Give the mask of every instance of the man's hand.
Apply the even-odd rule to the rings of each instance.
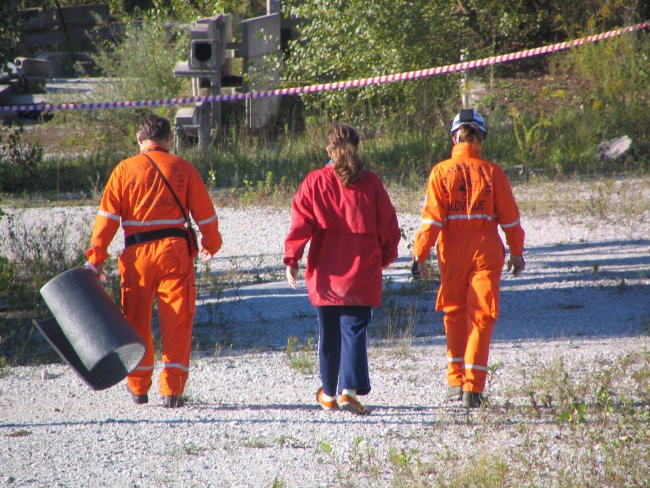
[[[200,259],[202,262],[206,262],[210,260],[211,260],[213,255],[203,248],[202,248],[199,254]]]
[[[84,268],[90,269],[98,278],[101,282],[106,282],[107,280],[106,276],[103,273],[103,263],[101,264],[94,265],[88,261],[84,264]]]
[[[297,285],[296,281],[298,273],[298,267],[290,266],[286,266],[286,277],[288,284],[292,287],[290,288],[296,289]]]
[[[525,268],[525,262],[522,256],[515,256],[511,254],[508,261],[507,266],[507,270],[509,273],[512,269],[512,276],[518,277],[522,273]]]

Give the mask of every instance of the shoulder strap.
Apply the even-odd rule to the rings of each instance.
[[[165,184],[172,194],[182,213],[186,221],[190,222],[188,215],[176,194],[172,188],[169,182],[164,175],[160,169],[155,163],[152,158],[148,155],[143,152],[141,154],[145,156],[151,163],[153,167],[157,170],[163,180]]]

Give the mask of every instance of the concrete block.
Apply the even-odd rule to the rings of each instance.
[[[180,107],[175,116],[175,126],[183,126],[198,125],[198,117],[194,107]]]
[[[216,15],[216,16],[204,19],[200,19],[193,24],[190,33],[190,43],[188,57],[188,64],[191,69],[218,69],[224,64],[226,44],[230,41],[232,35],[230,17],[226,15]]]
[[[244,58],[252,58],[264,55],[276,50],[280,49],[281,17],[279,14],[272,14],[251,19],[246,20],[242,22],[243,34],[243,47],[242,54]]]

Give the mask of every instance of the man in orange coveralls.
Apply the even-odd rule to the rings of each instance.
[[[118,263],[121,280],[123,314],[145,342],[146,351],[141,363],[127,378],[127,388],[136,404],[147,404],[154,366],[154,349],[151,325],[153,300],[157,295],[164,367],[159,376],[159,390],[163,398],[163,406],[173,408],[182,406],[182,395],[188,374],[196,293],[193,260],[186,237],[184,215],[163,178],[148,157],[154,161],[185,208],[185,214],[191,213],[201,232],[202,260],[207,261],[220,249],[222,243],[215,209],[199,173],[191,163],[168,152],[171,129],[169,120],[149,113],[140,122],[136,134],[141,153],[118,163],[108,180],[95,221],[90,248],[87,252],[87,266],[101,276],[104,261],[109,257],[107,250],[120,224],[124,230],[125,246]]]
[[[497,224],[504,231],[510,251],[508,267],[517,277],[524,268],[523,252],[525,235],[520,223],[519,211],[506,175],[499,166],[480,157],[481,145],[488,132],[482,116],[469,108],[456,115],[451,128],[453,146],[451,159],[443,161],[433,167],[428,180],[421,227],[416,234],[414,244],[414,256],[421,277],[425,279],[427,274],[426,261],[437,239],[437,253],[441,276],[441,281],[436,304],[436,310],[445,312],[444,323],[447,340],[448,382],[447,400],[462,400],[467,408],[479,407],[484,401],[483,392],[487,377],[489,348],[494,324],[498,316],[500,279],[505,259],[505,250],[499,234]]]

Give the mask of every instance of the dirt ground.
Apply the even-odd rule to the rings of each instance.
[[[187,390],[188,406],[175,411],[161,408],[155,386],[149,404],[139,408],[131,403],[122,383],[105,391],[92,391],[64,364],[5,368],[0,380],[0,482],[13,486],[123,486],[211,486],[284,487],[331,486],[336,481],[346,486],[439,486],[451,469],[460,470],[475,456],[501,456],[514,471],[533,449],[539,470],[526,474],[536,481],[530,486],[557,486],[557,473],[573,469],[603,469],[598,456],[585,462],[579,458],[580,446],[558,424],[552,412],[541,412],[533,422],[525,413],[527,400],[511,393],[539,369],[562,359],[569,374],[586,374],[598,364],[649,349],[650,299],[650,210],[630,211],[619,200],[629,198],[629,188],[614,184],[606,213],[565,211],[594,201],[600,190],[591,184],[568,185],[563,207],[552,203],[522,217],[527,234],[527,269],[519,279],[503,275],[501,309],[492,344],[491,364],[499,367],[488,388],[493,407],[469,413],[441,401],[444,392],[445,350],[441,315],[432,310],[436,283],[423,291],[410,280],[409,240],[400,243],[400,258],[386,271],[384,305],[376,310],[369,330],[372,391],[366,402],[374,412],[366,419],[320,410],[312,399],[319,384],[314,349],[305,349],[317,335],[315,315],[303,286],[294,291],[285,283],[281,263],[284,236],[289,224],[289,210],[265,207],[218,208],[224,247],[207,266],[211,275],[224,276],[236,269],[240,274],[260,278],[226,289],[205,287],[197,303],[194,356]],[[57,209],[8,209],[27,221],[45,221],[56,227],[69,223],[76,228],[91,227],[95,207]],[[514,189],[524,208],[559,195],[535,186]],[[407,235],[419,225],[418,213],[400,210],[398,218]],[[289,337],[295,337],[303,366],[294,365],[286,349]],[[426,475],[416,471],[426,464]],[[120,252],[116,241],[112,254]]]

